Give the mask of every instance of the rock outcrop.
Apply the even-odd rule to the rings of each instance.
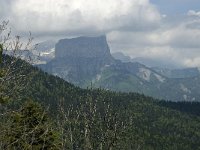
[[[114,61],[113,57],[111,56],[109,47],[107,43],[106,38],[105,36],[102,36],[98,37],[81,37],[70,39],[63,39],[58,42],[55,47],[55,59],[54,59],[50,62],[44,66],[42,68],[48,72],[58,76],[68,81],[80,86],[84,86],[87,82],[91,82],[94,77],[101,71],[101,69],[107,65],[111,65]]]
[[[64,58],[74,57],[75,58],[100,58],[105,60],[110,61],[111,57],[110,50],[106,40],[106,38],[105,36],[102,36],[98,37],[81,37],[70,39],[63,39],[59,41],[56,45],[55,50],[55,56],[57,59]]]

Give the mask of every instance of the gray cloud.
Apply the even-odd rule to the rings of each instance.
[[[167,15],[161,14],[156,6],[152,4],[149,0],[94,0],[67,0],[25,0],[0,0],[0,20],[10,20],[10,24],[15,34],[18,34],[26,36],[28,31],[31,31],[33,35],[36,39],[83,36],[81,35],[92,36],[106,34],[111,48],[112,52],[121,51],[133,57],[146,57],[154,59],[162,59],[166,61],[173,62],[181,66],[187,66],[191,67],[196,66],[200,66],[200,20],[199,11],[191,10],[182,14]]]
[[[4,4],[4,10],[8,14],[6,15],[10,20],[11,24],[20,32],[30,30],[36,34],[40,35],[45,34],[49,34],[49,35],[62,33],[71,34],[77,35],[77,31],[80,34],[87,34],[107,33],[114,30],[145,30],[154,28],[159,25],[160,15],[154,5],[150,4],[148,0],[140,0],[142,1],[134,0],[96,0],[95,2],[92,0],[58,0],[60,1],[52,0],[27,0],[25,3],[24,0],[13,0],[11,4],[6,2],[5,0],[1,0]],[[6,11],[8,8],[10,11]]]
[[[113,51],[124,51],[128,55],[134,57],[145,57],[158,60],[161,59],[165,61],[174,62],[174,64],[179,66],[196,67],[196,66],[200,67],[200,41],[199,43],[200,35],[200,30],[198,27],[199,22],[200,22],[199,18],[185,15],[182,15],[174,21],[174,16],[171,18],[168,16],[162,19],[160,28],[156,28],[158,29],[146,32],[122,32],[118,31],[109,33],[108,38],[111,44],[110,44]]]
[[[200,11],[189,10],[187,14],[189,15],[187,16],[193,16],[200,17]]]

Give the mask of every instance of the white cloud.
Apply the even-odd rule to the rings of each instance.
[[[134,57],[145,57],[153,59],[162,59],[169,62],[173,62],[179,66],[191,67],[200,66],[200,58],[199,60],[200,52],[200,41],[199,43],[200,35],[200,19],[198,18],[189,17],[185,16],[184,18],[177,23],[172,22],[164,20],[161,24],[161,27],[156,30],[141,32],[122,32],[118,31],[109,33],[108,38],[111,44],[112,51],[124,51],[128,55]]]
[[[186,67],[187,66],[190,67],[195,67],[200,66],[200,57],[198,56],[195,58],[191,58],[185,59],[184,63]]]
[[[12,2],[11,9],[12,10],[9,17],[11,21],[15,26],[19,30],[23,31],[30,30],[33,32],[46,33],[56,32],[77,33],[83,32],[98,33],[103,33],[108,32],[112,30],[143,30],[147,28],[151,28],[157,25],[160,21],[161,17],[159,13],[155,7],[147,0],[95,0],[30,0],[25,1],[23,0],[16,0]]]
[[[200,11],[189,10],[187,14],[189,16],[195,16],[200,17]]]

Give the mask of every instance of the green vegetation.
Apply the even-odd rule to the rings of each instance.
[[[129,149],[152,150],[168,149],[179,150],[196,150],[200,149],[200,118],[198,114],[190,113],[190,109],[184,112],[172,107],[169,107],[170,102],[162,103],[150,97],[135,93],[124,93],[108,91],[101,89],[81,89],[59,78],[48,74],[18,59],[11,69],[15,69],[20,67],[20,72],[19,69],[15,70],[13,76],[17,77],[19,75],[26,74],[25,78],[15,78],[22,82],[26,81],[26,85],[24,89],[15,81],[15,91],[9,96],[10,102],[1,106],[1,131],[7,131],[1,134],[1,149],[40,149],[44,146],[48,149],[111,149]],[[4,55],[0,70],[5,70],[13,58]],[[35,102],[26,102],[28,99],[33,99]],[[40,104],[45,105],[45,109],[41,108]],[[4,88],[4,92],[9,88]],[[3,84],[9,84],[5,82]]]
[[[3,46],[4,45],[0,44],[0,65],[2,62],[2,58],[3,50]]]
[[[159,101],[159,105],[162,106],[174,109],[179,111],[185,113],[193,115],[200,116],[200,103],[198,102],[179,102],[163,101]]]
[[[39,104],[32,101],[27,101],[22,107],[19,111],[15,111],[8,114],[10,115],[6,115],[8,121],[6,121],[5,126],[1,126],[1,131],[3,131],[2,135],[1,135],[2,147],[6,149],[50,149],[54,150],[59,149],[58,137],[59,137],[53,128],[46,112],[42,108]]]

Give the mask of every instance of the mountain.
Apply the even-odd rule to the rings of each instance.
[[[200,69],[198,68],[189,68],[175,69],[180,67],[176,65],[172,62],[169,62],[162,60],[157,59],[155,60],[148,58],[137,57],[132,59],[131,57],[125,55],[121,52],[115,52],[117,53],[112,53],[112,55],[114,58],[123,62],[127,62],[140,63],[145,65],[146,66],[147,66],[158,73],[168,78],[187,78],[196,77],[200,75]]]
[[[158,59],[160,58],[155,59],[151,58],[139,57],[131,58],[131,57],[126,55],[121,52],[114,52],[116,53],[112,53],[112,55],[115,59],[120,60],[123,62],[137,62],[145,65],[146,66],[150,67],[151,68],[167,68],[172,69],[179,68],[180,66],[176,64],[175,63],[168,60]]]
[[[11,50],[4,50],[4,54],[10,55],[11,56],[18,57],[24,60],[29,60],[30,58],[32,62],[31,63],[35,65],[45,64],[50,61],[55,57],[55,44],[58,42],[54,40],[49,40],[47,41],[41,42],[34,45],[28,50],[24,49],[19,49],[15,51]]]
[[[60,128],[59,124],[56,125],[58,131],[62,133],[70,128],[72,124],[68,126],[67,122],[76,123],[72,128],[75,132],[68,132],[61,135],[62,139],[66,137],[67,147],[70,142],[70,139],[67,133],[72,133],[76,145],[80,147],[86,142],[87,142],[84,127],[88,127],[87,130],[93,132],[87,132],[87,135],[92,135],[88,138],[93,147],[102,142],[102,140],[106,143],[111,140],[114,142],[113,149],[135,149],[139,147],[141,150],[152,149],[158,150],[163,149],[173,149],[188,150],[199,149],[200,141],[199,142],[200,134],[199,130],[200,126],[200,118],[199,113],[195,113],[193,110],[199,111],[199,103],[194,103],[194,105],[190,105],[191,103],[181,103],[165,102],[163,103],[150,97],[135,93],[123,93],[108,91],[100,89],[82,89],[71,84],[60,78],[48,74],[33,66],[26,64],[21,67],[21,65],[25,63],[19,59],[14,66],[10,68],[15,75],[20,69],[20,74],[26,74],[25,79],[16,83],[26,82],[26,87],[21,89],[18,93],[14,93],[13,98],[15,104],[30,98],[43,104],[49,111],[53,120],[60,119],[58,123],[62,123],[63,119],[56,116],[58,115],[59,103],[67,108],[62,110],[75,115],[66,116],[67,120],[65,128]],[[134,74],[138,72],[137,67],[145,67],[137,63],[135,64],[124,64],[119,61],[120,65],[115,65],[119,70],[118,66],[121,65],[129,66],[124,70],[130,70]],[[4,61],[13,59],[5,55],[3,59],[3,64],[0,65],[1,69],[6,69],[9,65],[9,61]],[[180,109],[184,104],[184,108],[187,108],[187,104],[190,106],[185,112],[184,109]],[[81,108],[83,110],[82,114],[76,115]],[[9,84],[13,85],[9,80],[8,83],[4,82],[4,84]],[[72,109],[68,109],[70,105],[75,107]],[[103,120],[98,120],[99,116],[102,116]],[[18,119],[21,119],[18,111]],[[98,137],[104,137],[105,132],[105,138],[96,138]],[[110,113],[107,117],[108,110]],[[83,116],[82,120],[78,119]],[[89,120],[85,120],[87,116]],[[18,80],[17,75],[15,80]],[[114,113],[114,119],[112,117]],[[112,138],[116,136],[118,138]]]
[[[131,57],[125,55],[121,52],[115,52],[117,53],[112,53],[112,55],[114,58],[123,62],[131,62]]]
[[[94,76],[101,72],[101,69],[115,62],[115,61],[111,55],[110,52],[105,36],[102,36],[98,37],[82,37],[71,39],[67,39],[59,40],[55,47],[55,58],[51,61],[45,65],[41,66],[44,70],[54,75],[56,75],[68,81],[80,86],[86,86],[90,84],[93,79]]]
[[[46,64],[38,67],[49,73],[55,75],[64,79],[65,80],[83,88],[86,88],[90,86],[97,88],[101,87],[101,88],[118,91],[127,92],[135,92],[142,93],[146,95],[161,99],[177,101],[200,101],[200,95],[199,91],[200,87],[200,76],[193,76],[197,71],[190,69],[186,70],[182,70],[170,71],[173,73],[173,77],[178,77],[176,78],[172,78],[165,72],[160,71],[157,69],[148,67],[140,63],[136,62],[123,62],[114,58],[110,53],[110,50],[104,35],[99,37],[82,37],[70,39],[63,39],[58,42],[55,47],[55,58]]]
[[[129,92],[136,92],[155,97],[161,99],[177,101],[199,101],[200,95],[199,91],[200,87],[200,76],[192,78],[175,78],[177,79],[168,78],[156,72],[152,69],[145,66],[139,63],[125,63],[119,62],[115,64],[107,67],[102,70],[101,74],[97,75],[95,80],[93,80],[93,85],[96,87],[101,87],[107,89],[118,91]]]
[[[46,41],[45,41],[35,44],[36,50],[39,52],[47,52],[51,49],[55,48],[55,46],[57,42],[56,40],[48,40]]]
[[[171,78],[191,78],[200,76],[200,72],[198,68],[192,68],[176,69],[166,69],[160,68],[156,67],[158,68],[154,68],[152,69],[166,77]]]
[[[94,80],[94,85],[97,87],[103,87],[107,89],[110,89],[120,91],[129,92],[133,91],[141,93],[144,91],[147,91],[143,93],[147,94],[148,89],[151,90],[153,86],[154,88],[152,89],[159,88],[159,85],[166,81],[168,79],[153,70],[139,63],[130,63],[132,62],[127,63],[123,63],[119,61],[114,64],[106,67],[107,68],[103,68],[101,74],[97,74],[96,80]]]
[[[159,68],[168,68],[173,69],[181,67],[179,65],[175,63],[170,61],[170,60],[161,59],[157,58],[158,59],[148,58],[141,57],[137,57],[135,58],[134,58],[130,61],[133,62],[138,62],[143,64],[151,68],[156,68],[154,67]]]
[[[33,53],[37,56],[39,56],[39,59],[37,64],[45,64],[50,61],[55,57],[55,46],[57,42],[56,40],[46,40],[48,41],[41,42],[34,45],[34,48]]]

